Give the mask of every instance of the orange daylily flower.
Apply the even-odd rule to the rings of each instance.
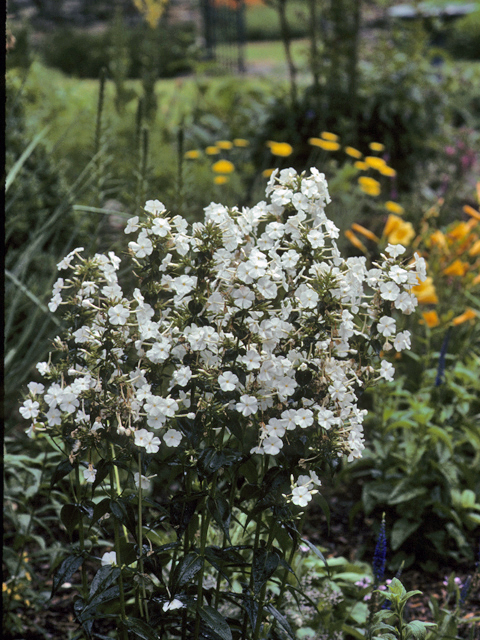
[[[354,246],[360,250],[365,253],[367,253],[367,250],[365,246],[361,241],[351,230],[347,229],[345,232],[345,235],[348,239]]]
[[[367,194],[373,196],[379,196],[381,189],[381,187],[379,182],[373,178],[366,176],[362,176],[357,180],[361,190]]]
[[[357,224],[358,223],[354,223],[351,225],[353,230],[356,231],[371,240],[378,243],[379,242],[379,238],[371,231],[361,225]]]
[[[415,236],[415,231],[411,223],[403,221],[402,219],[395,215],[391,214],[388,218],[384,230],[384,234],[387,238],[388,242],[392,244],[400,244],[407,246]]]
[[[429,239],[431,243],[432,244],[437,246],[443,249],[447,249],[447,243],[445,235],[439,230],[437,230],[431,234]]]
[[[458,259],[450,265],[444,269],[443,269],[442,273],[445,275],[464,276],[469,267],[470,266],[468,262],[464,262]]]
[[[404,209],[402,206],[395,202],[390,200],[385,202],[385,208],[391,213],[401,215],[404,213]]]
[[[480,239],[479,239],[477,240],[476,240],[469,250],[469,255],[472,256],[472,257],[477,255],[480,254]]]
[[[430,328],[437,327],[440,323],[440,321],[437,312],[434,310],[431,311],[423,312],[422,315],[426,325]]]
[[[449,239],[453,241],[460,240],[464,238],[470,233],[471,229],[470,223],[464,222],[459,222],[449,230],[447,235]],[[472,221],[476,224],[475,220]]]
[[[456,326],[473,319],[477,317],[477,312],[470,308],[467,308],[464,313],[452,319],[452,325]]]
[[[474,208],[468,205],[464,205],[463,207],[463,211],[468,215],[480,221],[480,212],[475,210]]]
[[[416,286],[412,287],[412,291],[417,298],[419,304],[438,304],[438,298],[435,287],[433,283],[433,277],[428,276],[425,281]]]

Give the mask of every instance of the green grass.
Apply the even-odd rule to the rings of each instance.
[[[246,28],[247,38],[249,41],[266,40],[273,40],[281,38],[278,13],[273,7],[260,4],[253,6],[248,6],[246,12]],[[305,0],[290,0],[287,3],[287,19],[289,24],[291,36],[297,38],[305,37],[308,32],[308,8]]]
[[[246,47],[246,60],[247,64],[257,64],[262,63],[274,65],[281,65],[285,64],[285,53],[283,43],[279,40],[273,40],[275,41],[249,42]],[[305,59],[308,46],[308,39],[297,39],[292,42],[292,54],[295,61],[300,62]]]

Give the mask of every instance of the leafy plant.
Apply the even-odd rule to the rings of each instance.
[[[100,619],[110,616],[124,639],[130,633],[168,637],[212,635],[248,638],[277,637],[276,627],[293,636],[281,609],[300,536],[298,517],[320,486],[319,473],[341,453],[352,459],[361,455],[363,413],[357,409],[357,389],[391,374],[393,366],[385,361],[380,364],[370,342],[377,336],[370,323],[377,313],[388,314],[400,297],[389,275],[399,269],[410,284],[425,276],[423,260],[399,267],[401,251],[391,245],[377,271],[363,271],[363,260],[341,260],[335,241],[338,231],[323,213],[329,199],[325,177],[313,169],[310,177],[289,169],[273,175],[266,191],[272,202],[241,211],[213,204],[206,209],[204,222],[189,227],[181,216],[167,216],[163,203],[148,200],[144,216],[130,218],[125,232],[138,234],[129,244],[130,255],[140,279],[132,294],[124,294],[116,274],[121,261],[111,252],[85,259],[77,248],[58,264],[70,274],[56,280],[49,308],[65,308],[66,331],[56,339],[56,352],[37,366],[49,385],[32,382],[20,414],[32,422],[28,432],[31,437],[47,434],[63,455],[50,480],[53,488],[69,476],[72,488],[59,516],[72,543],[54,577],[53,592],[80,572],[76,617],[89,637]],[[238,510],[245,519],[246,538],[234,545],[229,532]],[[398,352],[409,346],[409,333],[400,331],[394,343]],[[157,499],[147,497],[152,472],[158,476]],[[113,550],[99,557],[98,539],[110,539]],[[221,535],[221,545],[208,544],[210,529]],[[277,592],[272,601],[267,598],[270,583]],[[378,291],[372,300],[364,287]],[[250,523],[254,527],[253,540],[247,530]],[[93,580],[88,569],[95,565]],[[233,578],[241,587],[233,590]]]

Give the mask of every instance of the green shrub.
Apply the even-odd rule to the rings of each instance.
[[[456,21],[449,32],[447,42],[447,48],[454,57],[463,59],[480,60],[480,10],[478,10]]]
[[[126,29],[125,44],[129,61],[126,76],[132,78],[141,78],[145,57],[151,57],[152,39],[154,43],[156,77],[170,77],[191,71],[195,37],[193,24],[177,25],[173,28],[162,24],[155,30],[154,38],[149,37],[150,27],[142,23],[134,28]],[[103,66],[107,68],[114,63],[112,55],[115,38],[115,31],[113,27],[101,33],[94,33],[68,28],[59,28],[51,35],[44,38],[40,47],[40,53],[46,65],[55,68],[60,69],[63,73],[81,78],[97,78]]]

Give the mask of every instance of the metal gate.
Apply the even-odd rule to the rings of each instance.
[[[206,52],[206,59],[214,61],[229,71],[237,71],[243,73],[245,69],[244,51],[245,43],[245,13],[244,0],[202,0],[205,48]]]

